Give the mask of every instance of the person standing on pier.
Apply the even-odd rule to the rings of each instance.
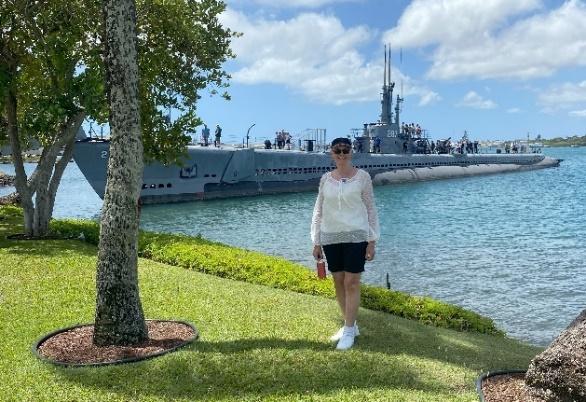
[[[202,130],[202,135],[204,142],[204,146],[208,147],[209,143],[210,130],[206,124],[204,124],[204,128]]]
[[[323,175],[320,181],[319,190],[313,213],[311,225],[311,237],[313,244],[313,256],[317,261],[325,256],[335,285],[336,297],[344,319],[344,326],[330,339],[337,343],[336,349],[343,350],[351,348],[359,332],[356,319],[360,302],[360,280],[366,261],[373,261],[375,254],[375,243],[380,235],[378,219],[374,200],[371,176],[365,171],[352,166],[352,144],[348,138],[335,138],[331,144],[331,156],[336,165],[336,169]]]
[[[216,127],[215,131],[215,135],[214,146],[216,147],[220,147],[221,143],[221,136],[222,130],[219,124],[217,124]]]

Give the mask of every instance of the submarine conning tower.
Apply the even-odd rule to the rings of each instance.
[[[395,83],[391,81],[391,66],[390,59],[391,55],[389,46],[388,53],[388,64],[387,61],[387,48],[385,44],[384,69],[384,77],[382,90],[381,103],[381,109],[380,122],[384,124],[390,125],[392,122],[392,96]]]
[[[380,152],[397,154],[408,153],[415,153],[417,150],[417,146],[412,138],[407,134],[401,132],[400,123],[400,118],[401,104],[404,99],[397,94],[394,112],[393,114],[393,92],[395,84],[391,79],[391,47],[385,45],[384,56],[384,60],[383,83],[381,97],[381,108],[380,121],[373,123],[365,123],[360,136],[356,138],[358,145],[357,152],[370,152],[371,144],[377,136],[380,140]]]

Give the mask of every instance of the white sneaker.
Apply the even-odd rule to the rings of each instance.
[[[349,349],[353,346],[355,338],[355,327],[345,327],[343,331],[342,337],[340,339],[336,347],[337,350],[345,350]]]
[[[344,326],[342,326],[335,334],[330,337],[330,341],[333,342],[338,342],[341,338],[343,334],[344,328]],[[357,324],[354,325],[355,332],[355,336],[361,335],[360,334]]]

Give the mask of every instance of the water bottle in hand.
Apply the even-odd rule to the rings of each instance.
[[[319,259],[317,262],[316,268],[317,272],[317,275],[319,279],[325,279],[326,277],[326,265],[324,260],[323,259]]]

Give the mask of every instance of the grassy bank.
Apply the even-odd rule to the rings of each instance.
[[[139,256],[160,262],[222,277],[306,294],[317,295],[334,298],[334,288],[331,281],[318,280],[315,274],[303,266],[279,257],[275,257],[211,241],[198,237],[160,233],[141,232],[139,239]],[[497,335],[504,335],[494,324],[492,320],[458,306],[446,303],[427,297],[414,296],[407,293],[363,284],[361,305],[370,309],[389,313],[402,317],[417,320],[426,324],[463,331],[472,331]],[[52,222],[51,229],[65,236],[82,238],[89,243],[97,245],[100,231],[96,222],[84,220],[59,220]]]
[[[53,330],[78,323],[90,323],[94,317],[96,246],[80,241],[11,241],[5,239],[6,234],[20,232],[20,218],[5,213],[0,220],[0,401],[43,401],[64,400],[87,401],[250,400],[277,401],[475,401],[474,380],[480,372],[493,369],[525,367],[539,349],[503,337],[437,328],[381,312],[364,309],[360,311],[361,335],[354,350],[342,353],[333,350],[327,339],[339,326],[339,315],[335,300],[222,278],[140,258],[139,267],[142,300],[147,318],[190,320],[201,332],[201,339],[186,349],[157,359],[136,364],[89,369],[61,369],[39,362],[30,351],[31,344],[39,337]]]

